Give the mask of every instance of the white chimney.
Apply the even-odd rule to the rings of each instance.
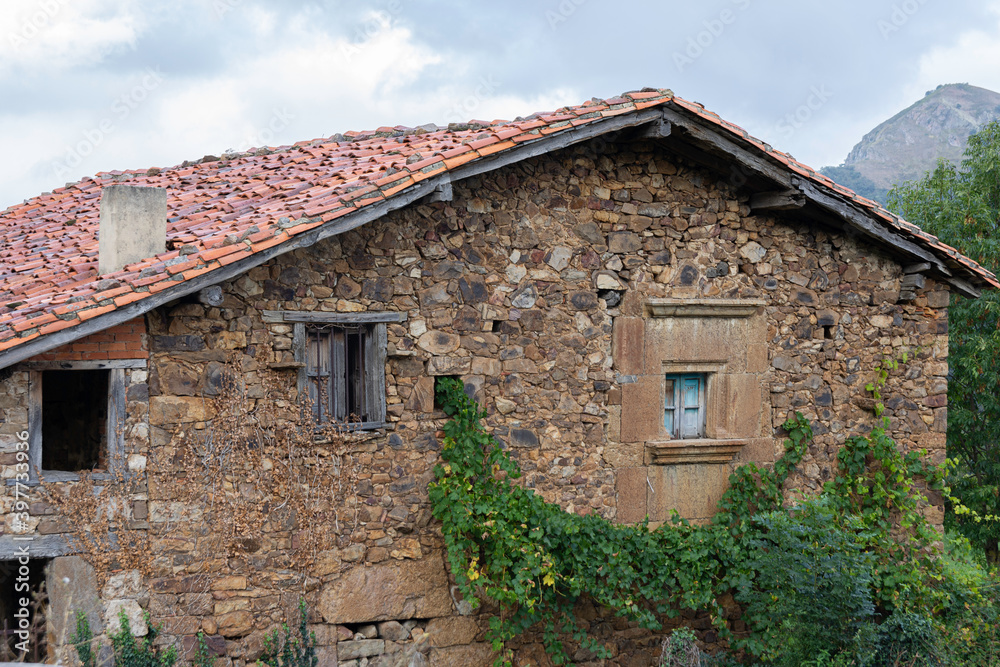
[[[99,274],[104,275],[118,271],[128,264],[165,252],[166,246],[167,199],[165,188],[146,187],[125,185],[110,185],[103,187],[100,206],[99,255]]]

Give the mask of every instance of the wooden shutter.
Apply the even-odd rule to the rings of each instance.
[[[384,422],[386,417],[385,374],[387,339],[386,324],[378,323],[369,326],[365,339],[366,347],[365,387],[366,403],[368,410],[367,421],[380,424]]]
[[[704,411],[703,391],[704,383],[701,376],[692,375],[681,377],[679,390],[680,438],[696,438],[701,437]]]

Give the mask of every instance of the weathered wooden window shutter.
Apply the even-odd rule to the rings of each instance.
[[[704,374],[682,374],[680,375],[667,375],[664,396],[664,426],[667,433],[673,438],[688,439],[704,437],[705,433],[707,392],[706,382],[707,378]]]
[[[382,323],[371,324],[371,331],[366,341],[368,348],[365,355],[368,360],[368,366],[369,376],[365,384],[366,402],[369,412],[369,419],[374,422],[384,422],[386,417],[385,376],[387,340],[386,324]]]
[[[385,372],[387,341],[386,325],[382,322],[366,322],[357,324],[321,323],[304,325],[301,331],[294,334],[295,355],[302,358],[305,364],[299,375],[299,387],[307,393],[312,406],[313,416],[317,423],[332,421],[358,424],[363,428],[380,427],[385,421]]]

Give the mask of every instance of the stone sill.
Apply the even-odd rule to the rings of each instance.
[[[762,299],[681,299],[660,298],[647,300],[645,305],[651,317],[714,317],[737,318],[749,317],[757,313],[759,308],[766,305],[766,301]]]
[[[646,459],[650,465],[707,464],[726,464],[731,462],[739,451],[748,443],[749,439],[687,439],[685,440],[672,440],[646,443]]]

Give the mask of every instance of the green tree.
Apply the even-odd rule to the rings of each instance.
[[[949,513],[948,523],[959,530],[984,552],[991,563],[1000,563],[1000,523],[987,517],[1000,515],[1000,293],[990,290],[974,301],[953,295],[949,317],[949,359],[950,367],[947,446],[950,456],[959,459],[950,480],[953,495],[975,514]],[[922,179],[896,187],[889,194],[889,207],[995,273],[1000,269],[1000,122],[993,121],[969,139],[960,170],[943,161]]]

